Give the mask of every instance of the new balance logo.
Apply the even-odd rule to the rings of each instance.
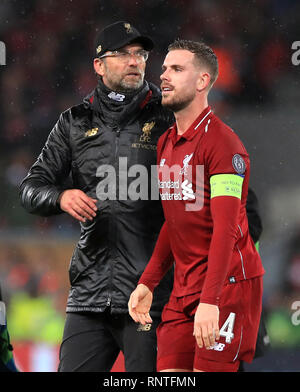
[[[141,332],[150,331],[152,324],[148,323],[150,324],[144,324],[146,325],[139,324],[138,328],[137,329],[138,332]]]
[[[125,98],[125,95],[117,93],[113,91],[109,93],[108,96],[111,99],[119,102],[123,102]]]
[[[221,343],[214,343],[216,344],[212,347],[210,348],[216,351],[223,351],[223,350],[225,346],[225,344]]]

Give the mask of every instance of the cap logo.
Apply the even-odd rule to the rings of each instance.
[[[102,47],[100,44],[96,49],[96,53],[99,54],[101,52],[102,48]]]
[[[128,34],[132,32],[132,28],[130,24],[131,23],[124,23],[124,28],[125,26],[126,31]]]

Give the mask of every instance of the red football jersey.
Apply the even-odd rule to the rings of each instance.
[[[223,254],[218,255],[217,260],[219,270],[215,270],[215,284],[220,286],[216,289],[210,289],[210,285],[206,283],[207,289],[201,298],[201,302],[218,303],[220,297],[216,297],[220,292],[224,284],[228,284],[262,275],[264,271],[260,257],[250,236],[246,211],[246,206],[250,169],[250,163],[248,153],[237,135],[212,112],[211,108],[207,107],[198,117],[185,133],[177,136],[176,124],[164,133],[158,143],[158,167],[159,189],[165,216],[167,233],[169,238],[169,243],[175,262],[175,272],[173,294],[179,297],[202,291],[207,276],[210,259],[212,239],[215,222],[212,215],[211,182],[212,177],[216,175],[232,174],[231,178],[235,178],[242,183],[241,201],[233,196],[236,184],[232,184],[233,195],[228,188],[228,195],[216,194],[219,200],[224,200],[224,208],[231,208],[227,201],[239,202],[239,210],[234,221],[234,241],[226,260],[222,260]],[[150,262],[139,283],[150,284],[151,272],[157,276],[157,271],[152,270]],[[219,282],[217,272],[222,270],[223,261],[226,269],[223,281]],[[218,237],[217,247],[222,251],[223,241],[227,241],[225,233],[223,238]],[[226,211],[226,219],[230,219],[230,211]]]

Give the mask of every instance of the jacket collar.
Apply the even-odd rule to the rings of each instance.
[[[159,101],[161,101],[161,92],[159,88],[157,86],[150,82],[148,82],[149,87],[149,91],[147,96],[146,97],[146,102],[141,103],[142,107],[143,107],[150,102]],[[95,96],[96,91],[96,87],[95,89],[91,91],[88,95],[83,98],[83,101],[84,107],[89,108],[93,108],[93,104]]]

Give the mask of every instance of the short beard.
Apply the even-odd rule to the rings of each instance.
[[[111,90],[122,93],[131,93],[136,91],[140,89],[142,86],[144,82],[144,73],[141,74],[141,78],[138,81],[131,83],[126,82],[124,79],[119,79],[117,75],[117,78],[116,75],[110,72],[109,68],[108,68],[105,63],[106,77],[110,85],[108,86]]]
[[[164,103],[162,99],[162,106],[167,108],[171,110],[172,112],[176,113],[186,108],[190,103],[190,102],[194,99],[189,97],[183,100],[177,101],[176,100],[168,103],[169,102]]]
[[[140,80],[139,80],[135,83],[127,83],[123,80],[120,81],[119,85],[116,85],[116,91],[120,92],[127,93],[133,92],[139,90],[142,86],[144,82],[144,75],[142,75]]]

